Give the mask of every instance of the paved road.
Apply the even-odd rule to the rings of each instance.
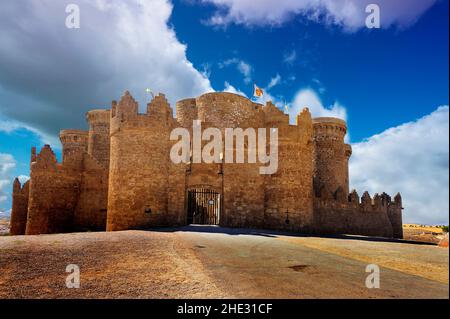
[[[236,230],[205,226],[190,226],[176,229],[163,229],[145,232],[133,231],[110,233],[94,233],[15,237],[0,237],[0,298],[245,298],[448,298],[448,250],[433,246],[381,241],[360,237],[323,238],[294,236],[282,233],[246,230]],[[70,263],[81,265],[81,289],[67,289],[65,285],[65,266]],[[373,263],[380,265],[380,289],[366,289],[366,265]]]

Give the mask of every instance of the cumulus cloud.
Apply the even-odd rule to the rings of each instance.
[[[225,66],[235,65],[237,69],[244,77],[244,82],[247,84],[251,82],[252,80],[252,74],[253,70],[252,66],[248,63],[244,61],[237,58],[232,58],[219,63],[219,67],[222,68],[227,67]]]
[[[12,178],[11,173],[12,175],[12,171],[16,166],[16,162],[14,158],[11,154],[0,153],[0,211],[5,211],[6,209],[5,205],[10,195],[10,189],[12,186],[11,182]]]
[[[330,25],[335,25],[341,27],[346,30],[353,31],[361,28],[365,26],[365,20],[368,14],[365,11],[368,4],[374,3],[374,0],[268,0],[264,1],[244,0],[201,0],[204,2],[215,4],[218,9],[208,22],[214,25],[227,25],[231,23],[247,25],[270,25],[275,26],[280,25],[299,16],[306,19]],[[379,5],[381,12],[381,27],[386,28],[393,26],[401,28],[407,27],[415,23],[437,0],[379,0],[375,2]]]
[[[80,6],[81,29],[69,29],[65,27],[66,5],[74,1],[32,0],[2,1],[0,5],[0,36],[2,43],[0,47],[0,115],[38,131],[43,135],[56,136],[59,129],[85,127],[84,112],[96,107],[108,107],[111,100],[119,97],[125,89],[129,89],[141,103],[145,98],[145,88],[166,93],[171,103],[179,99],[198,95],[212,90],[209,80],[193,66],[186,56],[186,45],[180,43],[173,28],[168,23],[172,10],[172,4],[167,0],[135,0],[123,1],[101,0],[78,0],[74,2]]]
[[[243,92],[237,89],[233,86],[227,82],[224,83],[224,88],[223,92],[233,93],[236,94],[241,95],[245,97],[247,97],[247,95]]]
[[[296,116],[302,111],[304,107],[308,107],[313,117],[336,117],[341,119],[346,120],[347,116],[345,107],[336,102],[328,107],[324,106],[320,98],[316,92],[313,89],[308,88],[299,90],[295,96],[290,108],[290,113],[291,121],[295,121]]]
[[[387,130],[360,143],[353,144],[353,155],[350,162],[350,174],[351,186],[361,191],[368,190],[371,194],[385,192],[394,195],[397,191],[402,193],[404,204],[404,221],[426,224],[448,224],[449,212],[449,106],[442,106],[430,114],[416,121],[407,123]]]
[[[3,120],[0,116],[0,132],[7,133],[5,134],[10,134],[16,131],[21,130],[25,130],[37,135],[40,140],[42,144],[46,144],[53,145],[54,150],[60,148],[59,138],[55,135],[49,134],[39,130],[29,125],[12,120]]]

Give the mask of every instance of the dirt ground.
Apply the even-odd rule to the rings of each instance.
[[[423,245],[353,236],[344,236],[331,238],[294,236],[275,232],[229,229],[207,226],[189,226],[181,228],[109,233],[84,233],[34,236],[0,237],[0,298],[448,298],[448,249],[429,245]],[[69,263],[79,265],[81,274],[81,288],[69,290],[66,285],[66,267]],[[365,271],[368,264],[376,264],[381,268],[379,289],[366,289],[365,280],[368,275]]]
[[[403,229],[404,239],[422,242],[427,242],[437,244],[445,237],[445,233],[441,227],[435,226],[424,226],[413,224],[404,224]]]

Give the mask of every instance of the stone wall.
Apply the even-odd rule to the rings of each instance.
[[[395,201],[391,201],[390,197],[384,193],[381,195],[375,194],[373,200],[366,191],[360,200],[359,196],[355,190],[350,195],[346,195],[342,188],[333,193],[329,192],[323,187],[321,192],[314,202],[314,232],[318,234],[348,234],[370,236],[403,238],[399,231],[398,226],[402,224],[401,219],[401,198],[398,194]],[[396,213],[400,212],[400,219],[395,221],[401,224],[392,224],[390,216],[394,210]]]
[[[169,139],[171,128],[175,123],[171,109],[163,95],[159,95],[150,103],[146,114],[138,114],[138,105],[127,91],[113,110],[111,121],[111,150],[109,184],[107,230],[111,231],[167,225],[168,199]]]
[[[391,205],[391,199],[392,198],[388,197],[385,199],[388,203],[388,216],[390,220],[393,230],[393,237],[396,238],[403,238],[403,231],[402,212],[403,208],[401,195],[399,193],[394,197],[394,201],[395,205]]]
[[[83,169],[81,175],[79,195],[74,213],[74,218],[73,222],[75,231],[104,231],[106,227],[108,191],[108,182],[109,170],[106,169],[90,155],[86,153],[84,154]]]
[[[18,178],[16,178],[14,182],[13,189],[13,195],[11,216],[10,225],[10,235],[25,235],[27,220],[28,209],[29,187],[29,181],[26,182],[23,187],[22,187]]]
[[[106,169],[109,169],[110,149],[110,124],[111,110],[92,110],[86,114],[86,118],[89,124],[88,145],[88,154],[93,158]]]
[[[274,174],[265,176],[265,227],[273,229],[282,229],[296,231],[310,232],[312,221],[312,124],[311,115],[306,108],[298,117],[298,121],[297,125],[289,125],[289,117],[269,102],[264,109],[266,116],[266,126],[269,128],[278,128],[279,140],[279,161],[278,171]]]
[[[39,234],[78,231],[113,231],[154,227],[183,225],[187,223],[187,190],[199,188],[208,188],[220,194],[221,206],[220,225],[228,227],[266,228],[311,233],[334,234],[341,233],[402,238],[402,207],[400,194],[392,200],[387,194],[377,195],[372,199],[366,192],[361,200],[356,192],[349,193],[348,166],[352,148],[343,142],[347,130],[345,121],[332,118],[312,118],[307,107],[298,115],[296,125],[291,125],[287,115],[270,102],[263,106],[239,95],[228,93],[209,93],[194,99],[178,101],[176,120],[164,95],[160,94],[149,103],[145,115],[138,112],[138,105],[129,92],[125,92],[119,103],[113,101],[111,110],[94,110],[87,113],[86,118],[89,124],[89,132],[77,130],[63,130],[60,135],[63,151],[63,162],[58,164],[50,146],[46,145],[38,155],[32,149],[30,182],[23,187],[16,181],[14,185],[11,233]],[[170,132],[177,127],[187,128],[192,133],[193,120],[201,120],[202,129],[218,128],[222,135],[223,152],[219,163],[196,163],[191,156],[190,163],[174,164],[170,159],[170,149],[177,141],[170,141]],[[248,163],[248,150],[257,151],[258,141],[254,145],[246,138],[242,141],[245,154],[244,162],[236,162],[237,138],[231,146],[225,143],[225,128],[256,129],[265,128],[267,145],[272,129],[278,128],[278,170],[273,175],[261,175],[262,162]],[[224,161],[230,154],[234,160],[231,164]],[[202,141],[203,147],[210,141]]]
[[[74,210],[77,204],[80,186],[80,172],[70,165],[66,167],[58,163],[54,154],[49,145],[45,145],[37,157],[35,162],[31,164],[30,183],[30,190],[28,208],[28,216],[26,230],[26,235],[32,235],[52,233],[61,233],[73,231],[73,216]],[[66,157],[70,164],[76,163],[69,158]]]
[[[180,126],[185,128],[189,128],[192,127],[192,122],[198,118],[198,111],[195,98],[190,98],[192,99],[187,99],[179,101],[176,104],[176,114],[177,120]]]
[[[62,146],[62,164],[67,168],[81,171],[83,163],[84,154],[88,151],[88,132],[80,130],[62,130],[60,133],[60,139]]]
[[[214,127],[221,130],[223,141],[224,157],[233,156],[233,163],[224,163],[220,169],[222,174],[215,172],[213,166],[213,179],[222,182],[223,208],[220,219],[220,225],[230,227],[262,227],[264,223],[264,189],[265,177],[259,173],[260,163],[248,163],[247,155],[250,149],[256,150],[257,144],[252,145],[248,142],[248,138],[244,139],[244,163],[237,163],[236,156],[237,141],[235,137],[233,145],[225,145],[225,128],[240,128],[244,131],[249,128],[257,129],[265,127],[264,116],[262,105],[257,104],[242,96],[229,93],[208,93],[197,98],[198,119],[202,121],[204,127]]]

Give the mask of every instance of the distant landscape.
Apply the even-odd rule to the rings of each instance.
[[[435,226],[414,224],[403,224],[404,235],[404,239],[409,240],[424,242],[429,242],[438,244],[443,238],[446,232],[448,234],[448,226],[439,225]]]
[[[448,234],[448,226],[442,225],[432,225],[410,224],[403,224],[404,238],[406,240],[411,240],[415,241],[433,243],[438,244],[443,238],[446,232]],[[3,216],[0,212],[0,236],[4,236],[8,234],[9,230],[9,222],[10,216],[4,214]]]
[[[4,215],[0,215],[0,236],[7,234],[8,234],[9,230],[9,216]]]

